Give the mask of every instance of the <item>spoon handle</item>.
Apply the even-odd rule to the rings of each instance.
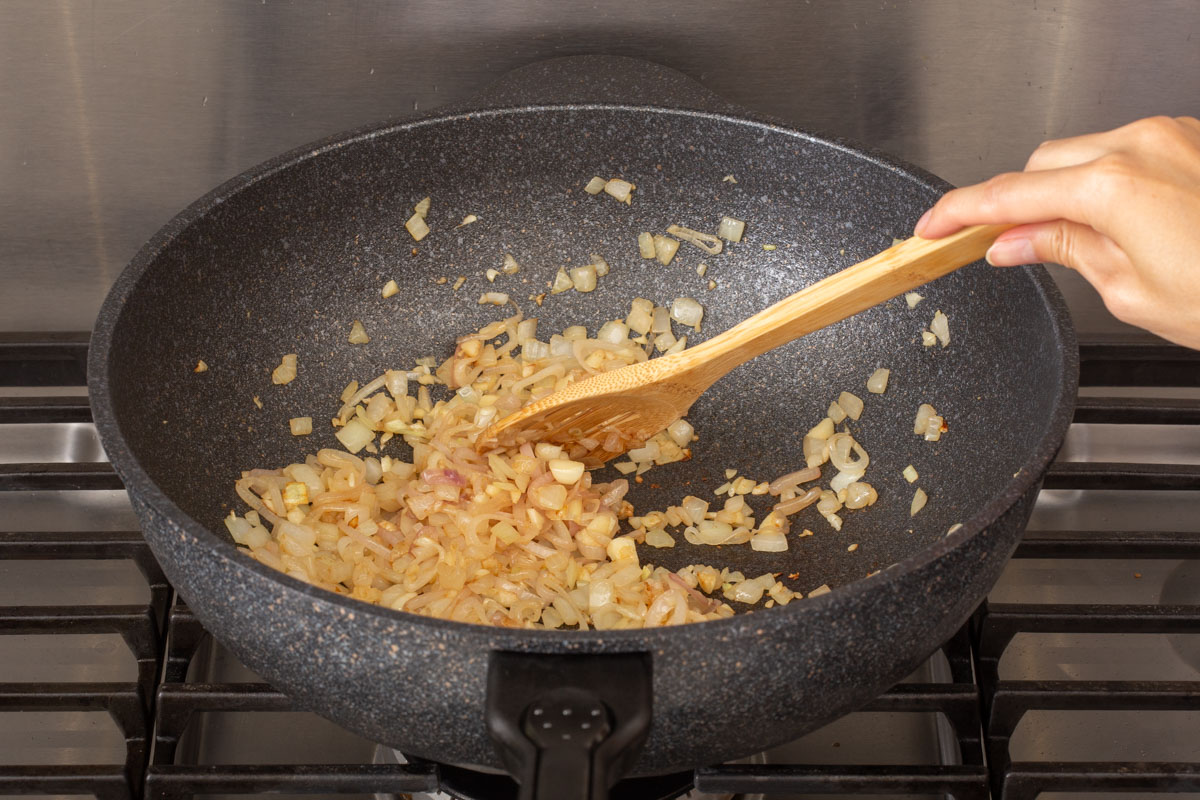
[[[929,282],[982,258],[998,235],[1013,226],[1005,224],[968,227],[941,239],[931,240],[913,237],[898,243],[876,255],[818,281],[745,320],[722,334],[690,350],[693,362],[711,367],[713,381],[742,363],[802,336],[832,324]]]

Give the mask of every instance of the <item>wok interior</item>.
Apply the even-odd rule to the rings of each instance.
[[[429,355],[446,358],[459,336],[512,312],[476,303],[483,291],[507,291],[526,315],[539,318],[539,339],[577,323],[593,333],[606,320],[625,316],[633,296],[668,305],[674,297],[696,297],[705,307],[704,339],[817,279],[874,253],[907,234],[937,192],[919,179],[852,151],[765,126],[684,113],[584,108],[509,112],[443,120],[358,138],[266,175],[200,216],[154,256],[122,311],[114,335],[110,382],[115,413],[128,444],[152,480],[181,508],[221,538],[230,507],[243,511],[232,484],[244,468],[284,466],[321,447],[338,447],[327,420],[336,413],[342,388]],[[643,561],[676,568],[693,562],[734,567],[752,576],[773,570],[800,591],[853,581],[926,547],[1003,490],[1042,438],[1061,385],[1057,335],[1046,305],[1029,273],[974,265],[922,289],[926,299],[913,311],[899,298],[746,364],[712,388],[689,415],[699,437],[692,460],[653,469],[629,494],[639,511],[665,507],[692,493],[709,500],[728,469],[764,481],[803,466],[801,438],[843,389],[864,398],[865,412],[851,428],[872,457],[865,479],[879,490],[879,502],[865,512],[846,512],[840,534],[810,509],[794,518],[792,531],[813,530],[783,553],[755,553],[746,546],[703,548],[642,549]],[[639,258],[635,239],[640,231],[660,232],[673,223],[712,232],[724,214],[747,221],[745,240],[712,257],[685,243],[670,267]],[[527,298],[542,292],[559,267],[588,263],[591,253],[603,254],[612,267],[595,292],[548,296],[540,308]],[[581,190],[591,176],[626,178],[637,185],[631,207]],[[922,401],[946,416],[950,430],[937,444],[912,434],[912,421]],[[432,197],[429,238],[416,244],[402,226],[418,199]],[[939,308],[950,319],[951,347],[922,347],[919,334]],[[913,489],[900,474],[912,463],[931,501],[915,519],[908,514]],[[286,387],[271,384],[270,371],[291,351],[299,356],[299,377]],[[520,273],[487,283],[483,271],[500,265],[507,251],[522,265]],[[865,379],[880,365],[892,370],[886,395],[868,394]],[[292,438],[287,419],[312,415],[314,434]],[[363,321],[371,343],[351,346],[346,337],[354,319]],[[400,284],[400,294],[383,300],[379,290],[389,278]],[[406,458],[409,450],[397,439],[383,451]],[[620,477],[609,467],[596,480]],[[478,222],[455,228],[470,213]],[[199,358],[211,369],[193,373]]]

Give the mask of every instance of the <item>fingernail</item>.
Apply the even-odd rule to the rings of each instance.
[[[929,209],[922,215],[916,224],[914,230],[915,234],[919,235],[928,221],[931,215],[932,209]]]
[[[1005,240],[998,240],[987,250],[985,257],[988,263],[994,266],[1013,266],[1036,263],[1037,260],[1032,241],[1026,238],[1013,238]]]

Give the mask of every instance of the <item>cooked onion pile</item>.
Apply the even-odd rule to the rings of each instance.
[[[587,374],[613,369],[647,358],[647,349],[630,338],[624,322],[608,323],[593,340],[578,326],[543,342],[536,339],[536,322],[516,315],[459,340],[454,355],[434,370],[426,360],[410,371],[390,371],[355,392],[351,386],[335,423],[347,452],[327,449],[280,470],[250,470],[236,483],[237,493],[254,511],[225,520],[234,539],[259,561],[325,589],[405,611],[467,622],[512,626],[621,628],[675,624],[731,616],[731,607],[705,594],[722,588],[730,599],[753,603],[779,585],[770,574],[752,579],[699,564],[674,573],[640,563],[633,535],[620,535],[619,519],[632,515],[625,479],[593,484],[591,473],[557,446],[539,444],[479,455],[473,447],[477,435],[494,420]],[[412,462],[376,454],[393,436],[400,436],[412,447]],[[663,432],[660,450],[684,457],[683,448]],[[453,391],[449,399],[433,401],[429,387],[438,383]]]

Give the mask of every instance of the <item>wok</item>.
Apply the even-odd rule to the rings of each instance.
[[[873,457],[868,476],[881,498],[869,511],[847,513],[840,534],[809,510],[793,526],[815,531],[774,555],[739,547],[643,550],[642,560],[674,569],[695,562],[738,568],[750,576],[773,570],[804,594],[826,582],[832,593],[715,622],[645,631],[509,630],[453,623],[371,606],[307,586],[239,554],[220,522],[237,501],[231,484],[244,468],[281,466],[336,442],[321,420],[334,414],[341,387],[427,355],[448,356],[457,337],[507,313],[475,302],[483,290],[507,290],[545,332],[624,316],[631,298],[697,297],[704,304],[706,337],[904,235],[947,184],[884,155],[748,117],[672,71],[628,59],[590,57],[543,63],[509,74],[470,108],[363,128],[289,153],[232,179],[179,214],[143,248],[113,286],[95,327],[89,370],[97,429],[167,575],[206,627],[244,662],[298,703],[372,739],[439,762],[517,773],[530,797],[538,779],[558,796],[601,796],[618,774],[658,775],[740,757],[799,736],[866,702],[914,669],[960,626],[992,585],[1018,541],[1042,478],[1068,427],[1077,379],[1077,348],[1062,301],[1042,267],[996,270],[978,263],[928,285],[916,310],[894,300],[748,363],[712,388],[694,408],[695,459],[655,469],[630,495],[636,507],[659,508],[722,482],[725,468],[765,480],[802,466],[801,437],[843,389],[867,400],[856,434]],[[747,220],[747,240],[712,258],[686,244],[669,268],[637,257],[636,234],[677,224],[711,230],[724,214]],[[528,716],[533,703],[597,713],[612,731],[573,748],[539,747]],[[594,293],[549,296],[540,308],[528,301],[562,265],[585,263],[595,251],[613,265]],[[632,207],[580,191],[591,176],[624,177],[637,184]],[[950,431],[934,444],[911,434],[912,418],[924,401],[946,416]],[[416,244],[402,226],[414,203],[432,195],[431,236]],[[921,347],[920,332],[939,308],[950,317],[950,347]],[[913,463],[931,502],[916,518],[908,515],[913,489],[900,474]],[[299,353],[300,377],[288,386],[272,386],[270,371],[289,352]],[[509,252],[523,265],[521,273],[490,286],[481,275]],[[878,365],[893,370],[886,395],[865,393],[865,380]],[[319,420],[312,437],[291,437],[286,420],[304,414]],[[345,339],[353,320],[363,320],[371,343],[352,347]],[[384,301],[379,288],[392,277],[402,293]],[[455,228],[467,213],[479,222]]]

